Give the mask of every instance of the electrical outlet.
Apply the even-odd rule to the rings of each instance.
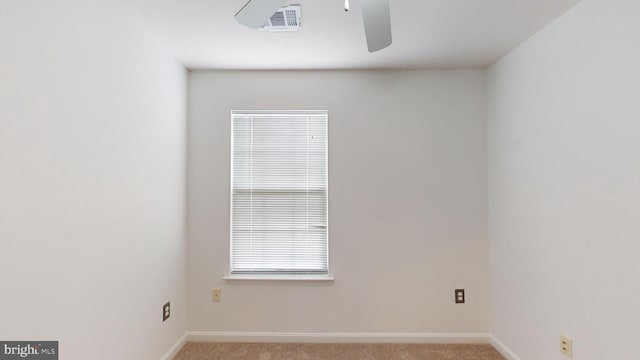
[[[572,358],[572,340],[567,337],[561,334],[560,339],[560,350],[563,354],[569,358]]]
[[[456,304],[460,304],[465,303],[465,290],[463,289],[455,289],[455,302]]]
[[[214,288],[212,292],[212,301],[215,302],[220,302],[221,294],[221,289],[217,288]]]
[[[168,303],[164,304],[162,309],[163,313],[163,322],[170,318],[170,302],[166,302]]]

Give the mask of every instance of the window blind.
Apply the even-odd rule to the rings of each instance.
[[[232,111],[232,150],[231,273],[328,273],[327,207],[327,123],[328,115],[325,111],[252,112]]]

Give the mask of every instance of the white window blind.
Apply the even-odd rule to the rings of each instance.
[[[328,115],[326,111],[249,112],[245,111],[232,111],[232,153],[231,274],[285,273],[294,274],[315,273],[326,274],[328,270],[327,205],[327,123]]]

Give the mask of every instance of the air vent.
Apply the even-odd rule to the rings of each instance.
[[[260,31],[278,32],[285,31],[299,31],[301,24],[301,5],[289,5],[278,10],[264,25],[259,28]]]

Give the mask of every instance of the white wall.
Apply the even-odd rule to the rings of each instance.
[[[573,9],[493,66],[488,73],[489,164],[490,192],[491,331],[523,360],[564,360],[558,349],[560,332],[574,339],[574,360],[640,359],[638,322],[639,317],[640,235],[640,120],[640,22],[640,1],[584,0]]]
[[[487,215],[484,71],[432,72],[336,71],[312,72],[198,72],[190,72],[189,95],[189,329],[194,331],[253,332],[486,332],[488,312]],[[221,277],[228,271],[229,226],[230,113],[231,109],[329,109],[329,221],[331,270],[337,277],[331,285],[289,283],[225,281]],[[453,290],[459,287],[467,289],[468,304],[454,305]],[[211,303],[211,288],[222,288],[222,302]]]
[[[186,71],[134,27],[113,2],[88,0],[24,1],[1,1],[0,20],[0,277],[0,340],[60,340],[60,359],[159,359],[186,330],[186,248],[185,231]],[[168,300],[172,300],[173,316],[167,323],[162,324],[161,305]]]

